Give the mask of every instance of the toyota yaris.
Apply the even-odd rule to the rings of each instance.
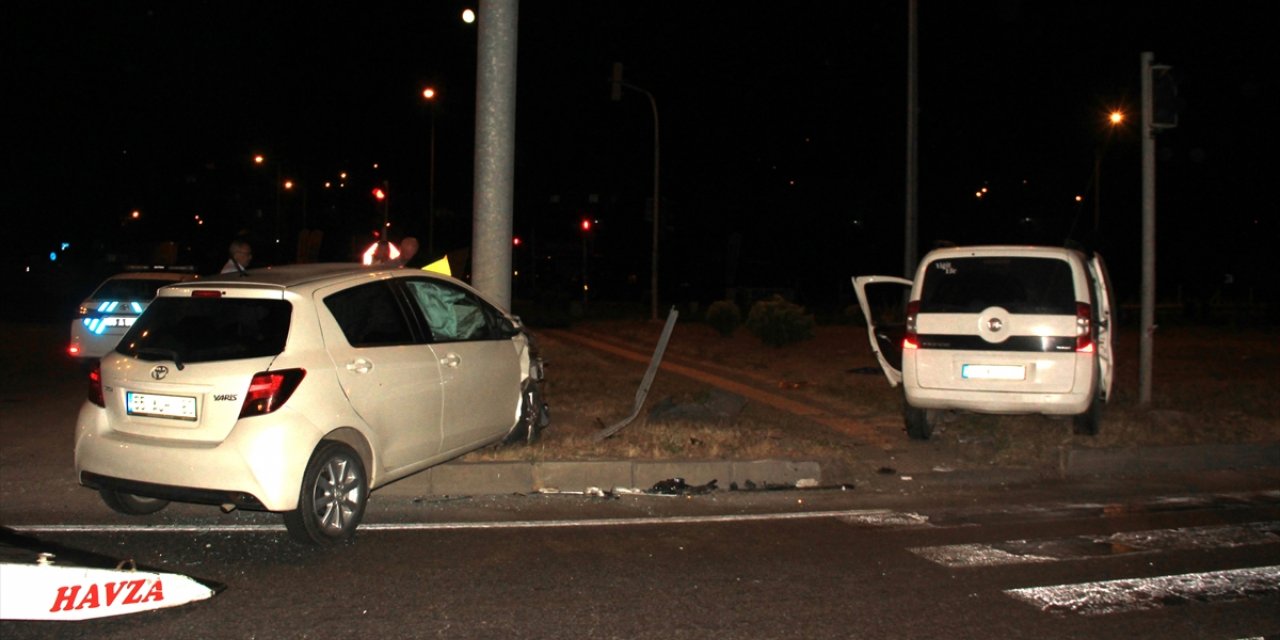
[[[350,539],[361,519],[371,490],[490,443],[533,439],[549,420],[541,392],[542,367],[532,337],[516,318],[459,280],[419,270],[379,269],[343,264],[275,267],[167,286],[91,373],[89,397],[79,414],[75,442],[75,465],[80,484],[98,490],[107,505],[122,513],[140,515],[157,511],[172,500],[283,513],[288,532],[299,541],[323,545]]]

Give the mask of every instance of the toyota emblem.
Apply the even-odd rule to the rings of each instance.
[[[167,376],[169,372],[169,367],[162,365],[160,365],[153,368],[151,372],[151,377],[156,380],[162,380]]]
[[[988,329],[992,332],[998,332],[1003,328],[1003,323],[1001,319],[997,318],[990,318],[987,322]]]

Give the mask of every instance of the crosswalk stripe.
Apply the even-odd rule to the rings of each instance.
[[[1183,603],[1215,603],[1272,597],[1280,593],[1280,566],[1259,567],[1134,579],[1125,579],[1005,590],[1005,594],[1033,605],[1046,612],[1095,616],[1155,609]]]
[[[1086,535],[1064,538],[1029,540],[1010,540],[992,544],[960,544],[910,548],[912,553],[947,567],[956,568],[1051,562],[1126,554],[1226,548],[1274,543],[1280,543],[1280,520],[1239,524],[1123,532],[1104,535]]]

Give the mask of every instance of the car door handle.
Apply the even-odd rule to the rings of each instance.
[[[346,364],[346,369],[351,372],[363,374],[371,371],[373,367],[373,363],[363,358],[359,358]]]
[[[440,359],[440,364],[452,368],[459,366],[461,359],[459,355],[455,353],[448,353],[445,357]]]

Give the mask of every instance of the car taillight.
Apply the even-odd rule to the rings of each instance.
[[[95,362],[92,368],[89,372],[89,384],[87,396],[87,400],[100,407],[105,407],[105,403],[103,394],[101,370],[100,363]]]
[[[1094,350],[1091,327],[1091,306],[1086,303],[1080,303],[1078,302],[1076,306],[1076,346],[1075,351],[1079,353],[1092,353]]]
[[[919,342],[917,328],[917,318],[919,311],[919,300],[909,302],[906,306],[905,331],[902,346],[903,349],[919,349]]]
[[[299,385],[305,375],[305,369],[290,369],[278,371],[256,373],[250,383],[239,417],[243,418],[268,414],[282,407]]]

